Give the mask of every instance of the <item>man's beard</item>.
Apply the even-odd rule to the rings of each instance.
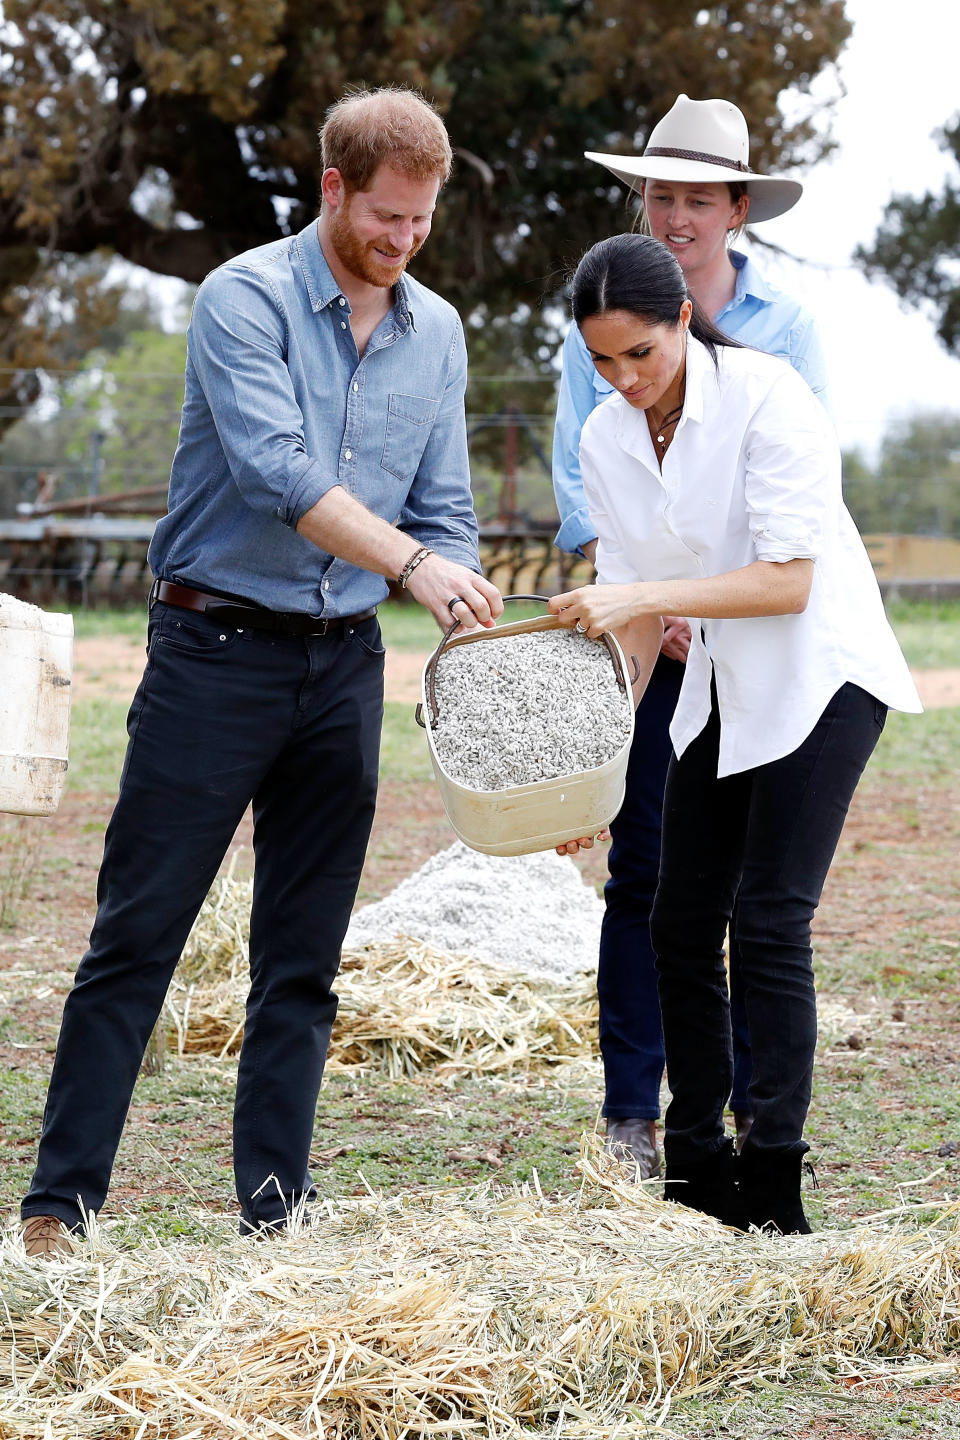
[[[421,247],[422,241],[416,242],[398,261],[394,267],[387,266],[372,254],[377,248],[384,249],[388,244],[384,238],[378,241],[364,241],[359,238],[350,221],[349,214],[351,199],[349,195],[342,206],[332,215],[328,229],[330,239],[339,260],[348,271],[357,278],[376,287],[389,288],[397,283],[409,262]]]

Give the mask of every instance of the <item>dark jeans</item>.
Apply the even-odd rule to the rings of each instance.
[[[717,1150],[723,1142],[723,1113],[732,1081],[728,999],[722,952],[724,936],[739,886],[736,923],[740,965],[753,1057],[750,1101],[755,1118],[749,1141],[751,1148],[804,1153],[802,1133],[810,1097],[816,1033],[816,1007],[810,935],[811,923],[856,785],[883,729],[887,708],[856,685],[845,684],[832,698],[811,733],[793,753],[780,760],[718,780],[719,723],[715,704],[707,727],[669,769],[665,799],[661,878],[650,924],[657,960],[671,1099],[666,1118],[665,1150],[668,1165],[689,1165]]]
[[[659,1093],[664,1067],[664,1050],[654,953],[648,927],[659,876],[664,785],[673,751],[668,732],[685,670],[682,663],[661,655],[636,713],[635,733],[628,764],[624,804],[610,828],[609,879],[604,889],[605,911],[602,924],[597,981],[600,1014],[599,1037],[605,1076],[604,1116],[613,1119],[636,1117],[654,1119],[660,1115]],[[738,1114],[749,1113],[750,1047],[735,947],[731,942],[730,965],[734,1068],[733,1108]]]
[[[129,744],[98,882],[98,909],[90,944],[67,1000],[44,1118],[37,1167],[22,1214],[52,1214],[71,1224],[102,1205],[141,1060],[184,943],[248,802],[253,801],[255,874],[250,936],[250,984],[234,1111],[234,1168],[242,1215],[252,1225],[280,1221],[310,1185],[308,1167],[315,1108],[337,1001],[332,989],[374,814],[382,705],[383,650],[375,617],[340,636],[290,637],[226,628],[204,616],[157,603],[151,614],[147,667],[128,716]]]

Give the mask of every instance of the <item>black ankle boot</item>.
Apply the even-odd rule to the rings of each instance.
[[[726,1139],[720,1149],[701,1160],[686,1164],[674,1164],[667,1160],[664,1199],[674,1201],[719,1219],[722,1223],[740,1229],[747,1229],[746,1219],[738,1194],[733,1139]]]
[[[793,1150],[765,1150],[751,1145],[748,1140],[737,1158],[738,1188],[746,1219],[749,1224],[772,1233],[791,1234],[808,1234],[812,1232],[803,1210],[800,1191],[804,1153]]]

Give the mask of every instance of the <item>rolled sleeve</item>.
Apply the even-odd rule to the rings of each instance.
[[[840,454],[833,428],[823,409],[795,372],[785,371],[772,387],[755,412],[745,440],[746,462],[745,493],[750,531],[757,559],[782,563],[794,559],[818,559],[823,549],[825,525],[840,501]]]
[[[339,481],[307,452],[302,415],[286,360],[287,323],[281,302],[263,275],[253,271],[226,267],[215,272],[199,287],[188,333],[188,353],[209,406],[230,472],[246,503],[254,509],[270,512],[291,528]]]
[[[449,349],[446,382],[432,427],[397,526],[425,545],[479,573],[478,534],[471,489],[464,402],[467,377],[467,354],[461,323],[456,320]]]

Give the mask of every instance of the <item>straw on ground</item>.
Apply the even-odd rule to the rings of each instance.
[[[327,1065],[330,1070],[357,1067],[399,1078],[428,1070],[439,1077],[467,1073],[518,1074],[592,1056],[598,1020],[594,978],[588,976],[562,985],[462,956],[452,956],[410,939],[368,945],[344,956],[336,987],[340,1001]],[[195,926],[166,1003],[181,1054],[211,1053],[222,1056],[238,1052],[242,1037],[248,978],[249,915],[253,884],[228,875],[217,882]]]
[[[101,1232],[61,1263],[28,1262],[13,1230],[0,1243],[4,1310],[0,1326],[0,1436],[45,1437],[177,1436],[334,1437],[379,1440],[536,1435],[638,1436],[664,1420],[685,1396],[767,1382],[835,1383],[848,1375],[885,1377],[890,1383],[957,1374],[960,1333],[960,1206],[919,1228],[884,1218],[857,1230],[786,1239],[737,1235],[705,1217],[658,1200],[598,1153],[595,1140],[584,1149],[580,1194],[545,1196],[534,1186],[499,1192],[495,1187],[328,1202],[314,1223],[262,1242],[239,1239],[213,1216],[208,1246],[144,1243],[123,1253]]]

